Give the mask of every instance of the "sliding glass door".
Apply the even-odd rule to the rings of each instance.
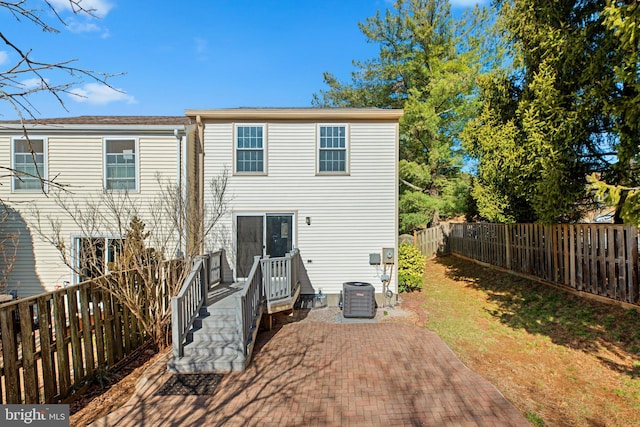
[[[294,241],[293,214],[269,213],[262,214],[236,214],[236,269],[238,278],[245,278],[249,275],[255,256],[281,257],[292,250]]]

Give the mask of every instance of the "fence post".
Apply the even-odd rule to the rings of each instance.
[[[511,229],[510,225],[506,224],[503,224],[503,225],[505,232],[505,246],[506,254],[505,252],[506,267],[508,270],[512,270],[512,264],[511,262],[512,258],[511,235]]]

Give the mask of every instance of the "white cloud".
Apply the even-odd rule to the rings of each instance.
[[[488,0],[450,0],[451,7],[462,8],[474,7],[476,4],[483,5],[488,3]]]
[[[26,79],[20,82],[20,83],[24,89],[29,89],[27,90],[36,89],[40,89],[44,88],[45,84],[49,82],[49,80],[48,79],[44,79],[44,83],[41,78],[35,77],[33,78]]]
[[[69,27],[72,32],[80,33],[83,32],[96,32],[101,30],[99,26],[93,23],[81,23],[73,21],[69,21]]]
[[[0,50],[0,65],[1,65],[8,61],[9,57],[8,53],[5,51]]]
[[[107,0],[81,0],[80,5],[83,9],[89,11],[96,16],[101,18],[105,17],[108,13],[113,7],[113,4]],[[72,11],[74,10],[70,1],[68,0],[49,0],[49,2],[58,12],[65,11]]]
[[[70,31],[76,33],[101,32],[100,37],[104,39],[110,37],[110,32],[107,28],[101,27],[96,24],[92,22],[78,22],[77,20],[69,19],[67,22]]]
[[[71,91],[73,100],[82,103],[87,103],[93,105],[105,105],[112,102],[125,102],[129,104],[137,103],[134,97],[119,89],[116,90],[104,85],[96,83],[89,83],[81,87]]]

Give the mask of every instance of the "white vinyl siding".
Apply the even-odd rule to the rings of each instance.
[[[247,125],[243,124],[236,126],[236,150],[235,157],[236,161],[235,168],[235,173],[265,173],[265,141],[264,143],[265,127],[262,125]]]
[[[65,191],[60,193],[63,201],[82,210],[90,203],[96,204],[104,195],[105,139],[136,139],[137,170],[137,192],[114,192],[113,196],[117,201],[127,197],[139,210],[143,221],[159,240],[163,230],[167,231],[169,227],[153,227],[154,219],[151,211],[162,192],[158,181],[175,185],[177,170],[177,149],[176,138],[171,130],[164,134],[149,134],[132,132],[126,138],[110,136],[119,131],[115,128],[113,132],[107,131],[104,136],[93,131],[85,134],[78,132],[66,134],[49,134],[46,139],[48,148],[48,175],[55,178],[55,182],[65,186]],[[74,280],[73,272],[61,261],[59,252],[38,234],[33,226],[36,221],[34,209],[39,211],[42,225],[48,228],[47,217],[54,218],[60,224],[60,233],[69,249],[73,250],[74,240],[82,231],[57,203],[55,194],[58,190],[50,185],[48,195],[41,191],[27,192],[11,192],[11,182],[9,177],[0,178],[0,197],[10,208],[11,220],[0,224],[0,235],[8,233],[19,233],[18,254],[14,268],[7,282],[7,291],[16,289],[20,298],[52,290]],[[12,149],[11,137],[0,135],[0,157],[7,164],[11,161]],[[169,236],[165,250],[168,258],[176,253],[175,242]]]
[[[319,135],[318,168],[319,173],[345,173],[349,170],[347,169],[348,155],[348,134],[346,125],[319,125],[318,137]]]
[[[105,139],[105,190],[114,190],[137,191],[138,173],[138,166],[137,143],[136,139]]]
[[[268,176],[253,177],[247,176],[229,178],[227,190],[229,213],[222,218],[207,244],[209,251],[225,246],[230,263],[234,263],[234,215],[255,212],[295,212],[294,246],[299,248],[312,286],[303,288],[303,293],[318,292],[339,294],[344,281],[362,281],[372,283],[378,293],[382,293],[381,269],[368,265],[369,253],[380,253],[383,247],[396,248],[397,232],[397,122],[357,122],[345,123],[349,133],[349,174],[318,174],[318,122],[287,122],[283,120],[267,123],[269,170]],[[205,122],[205,190],[212,178],[233,166],[234,139],[233,123]],[[394,266],[391,289],[396,292],[396,275]],[[205,191],[205,203],[210,203],[209,196]],[[311,225],[306,225],[306,217],[310,218]]]
[[[13,191],[34,191],[36,192],[46,190],[47,171],[46,164],[46,139],[40,138],[14,138],[13,143],[12,168],[15,172],[12,181]]]

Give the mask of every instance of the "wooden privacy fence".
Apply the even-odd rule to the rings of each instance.
[[[424,256],[429,257],[436,255],[445,255],[449,253],[448,237],[449,233],[449,223],[444,223],[438,226],[414,231],[414,246],[419,249]]]
[[[450,225],[448,240],[451,253],[503,268],[518,273],[581,291],[640,306],[638,258],[638,229],[631,226],[604,224],[561,224],[549,226],[534,224],[518,224],[514,225],[475,223],[455,223]]]
[[[108,370],[143,344],[147,339],[134,315],[108,292],[93,281],[89,281],[54,291],[0,305],[0,325],[2,352],[0,367],[0,404],[22,404],[55,403],[71,394],[96,373]],[[182,262],[178,260],[165,263],[158,271],[158,292],[159,306],[164,310],[170,307],[170,296],[168,290],[174,288],[172,281],[178,280],[178,269]],[[126,281],[135,287],[135,278]]]

